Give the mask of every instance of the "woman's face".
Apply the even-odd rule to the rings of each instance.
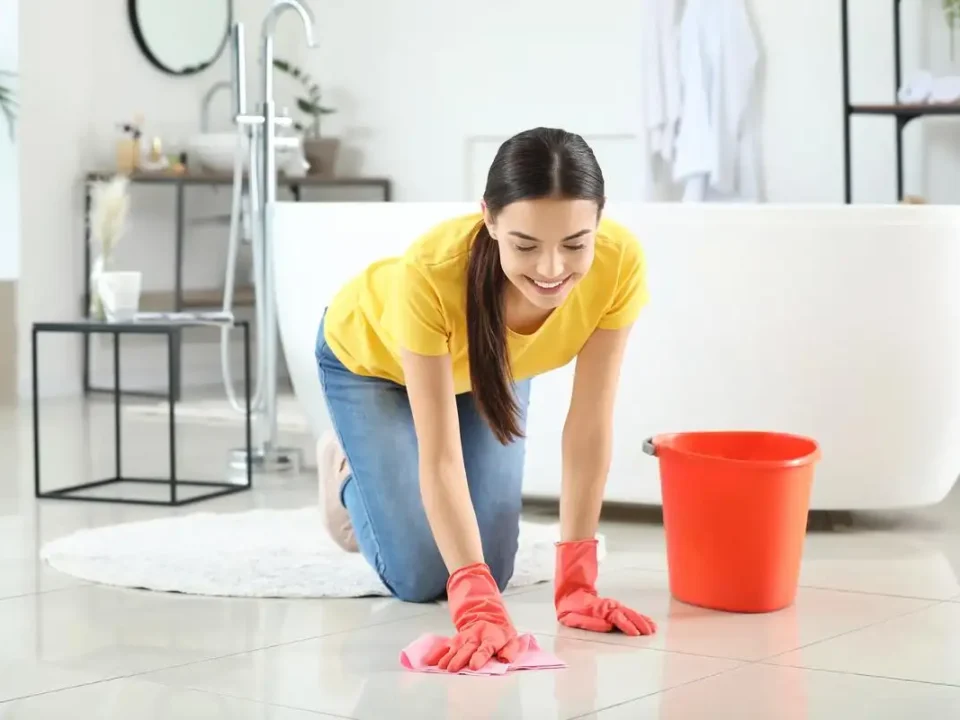
[[[491,237],[498,242],[502,268],[506,276],[528,301],[538,308],[551,310],[561,305],[576,284],[589,270],[594,259],[595,238],[598,222],[598,206],[593,200],[545,199],[519,201],[505,207],[494,219],[484,206],[484,219]]]

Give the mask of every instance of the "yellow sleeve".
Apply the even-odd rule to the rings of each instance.
[[[602,329],[615,330],[630,326],[636,320],[649,297],[645,277],[645,263],[642,249],[637,239],[627,232],[623,239],[623,249],[621,254],[614,295],[610,304],[597,326]]]
[[[432,356],[444,355],[449,352],[449,337],[442,305],[439,294],[421,265],[411,259],[403,258],[397,301],[398,305],[394,314],[397,324],[397,339],[401,347],[418,354]]]

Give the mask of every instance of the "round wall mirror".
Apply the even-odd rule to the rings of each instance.
[[[219,57],[229,39],[232,20],[232,0],[128,0],[129,16],[135,38],[140,49],[153,65],[164,72],[175,75],[191,75],[206,69]]]

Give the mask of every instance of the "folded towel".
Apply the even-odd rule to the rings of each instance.
[[[947,76],[935,78],[932,85],[929,100],[932,103],[954,103],[960,100],[960,76]]]
[[[919,70],[912,74],[901,87],[898,91],[897,95],[899,103],[908,104],[922,104],[928,102],[933,88],[934,77],[929,71],[923,70]]]
[[[458,674],[465,675],[503,675],[509,672],[523,670],[566,668],[566,664],[551,653],[541,650],[534,636],[530,634],[520,635],[521,649],[514,663],[505,663],[492,659],[477,671],[465,668]],[[448,672],[433,666],[426,666],[424,659],[433,647],[446,639],[441,636],[426,633],[403,649],[400,654],[400,663],[406,669],[418,672],[435,673],[444,673]]]

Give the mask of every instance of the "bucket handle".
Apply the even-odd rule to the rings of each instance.
[[[644,453],[654,457],[658,456],[657,455],[657,450],[656,446],[652,437],[644,440],[642,447]]]

